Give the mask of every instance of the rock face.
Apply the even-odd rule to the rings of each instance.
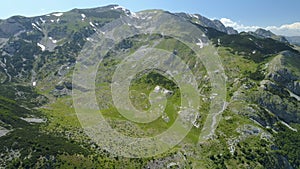
[[[299,75],[300,70],[299,67],[299,61],[300,55],[287,51],[285,51],[277,56],[269,63],[268,68],[268,73],[266,76],[265,87],[265,91],[259,92],[257,97],[255,97],[258,104],[266,108],[276,115],[281,119],[289,123],[291,122],[296,123],[300,123],[300,109],[299,111],[300,104],[298,98],[300,90],[299,91],[300,86],[299,81],[300,80]]]
[[[286,87],[288,89],[294,93],[298,95],[300,95],[300,83],[295,76],[292,75],[291,72],[286,69],[282,69],[277,72],[278,73],[273,73],[269,75],[269,78],[272,79],[279,84]]]
[[[238,34],[238,31],[231,27],[226,27],[227,33],[231,35],[232,34]]]
[[[279,57],[274,59],[280,60],[278,65],[278,63],[272,66],[274,67],[270,73],[269,72],[268,78],[272,80],[278,84],[286,88],[297,95],[300,95],[299,84],[300,86],[300,76],[299,78],[300,71],[299,64],[300,64],[299,60],[300,58],[299,54],[295,54],[291,52],[287,51],[280,53],[282,54],[276,57]]]
[[[260,29],[257,29],[254,33],[258,35],[263,37],[270,38],[275,35],[275,34],[268,30],[263,29],[259,28]]]

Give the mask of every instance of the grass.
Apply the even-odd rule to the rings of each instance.
[[[71,127],[69,128],[76,127],[80,127],[80,124],[75,113],[75,111],[73,107],[72,106],[72,98],[70,97],[66,97],[62,98],[59,98],[53,103],[48,104],[50,105],[46,105],[47,109],[42,109],[49,119],[51,119],[51,123],[49,124],[48,128],[52,128],[54,126],[59,124],[65,127]]]
[[[246,73],[248,72],[255,72],[258,65],[258,64],[253,61],[246,59],[240,55],[234,54],[231,51],[231,49],[222,47],[218,47],[218,52],[221,57],[223,65],[225,69],[226,75],[232,79],[237,78],[241,78],[248,74]]]
[[[47,124],[42,126],[42,131],[62,136],[79,142],[83,142],[89,139],[87,137],[84,133],[81,128],[81,125],[78,119],[74,109],[72,105],[72,98],[70,97],[64,97],[62,98],[58,98],[56,101],[45,106],[41,109],[42,113],[48,118]]]
[[[96,93],[97,99],[101,112],[111,127],[112,127],[119,132],[132,137],[145,137],[154,136],[163,132],[174,124],[174,120],[177,118],[181,100],[180,92],[175,83],[171,83],[170,79],[163,78],[157,74],[153,73],[149,75],[145,75],[132,81],[130,88],[131,94],[134,98],[131,101],[137,109],[143,110],[147,110],[146,105],[149,107],[148,94],[158,85],[174,92],[172,96],[168,98],[168,103],[164,112],[169,116],[170,121],[166,122],[161,118],[147,124],[134,123],[127,120],[119,113],[113,105],[112,99],[110,95],[110,86],[111,78],[116,67],[122,58],[118,57],[122,55],[117,52],[126,52],[131,55],[132,53],[141,46],[158,44],[154,47],[161,49],[171,51],[171,52],[176,50],[176,54],[182,58],[191,68],[199,83],[199,88],[203,89],[203,94],[210,93],[209,89],[204,87],[205,83],[209,87],[208,83],[201,81],[204,76],[206,71],[201,62],[197,62],[194,58],[195,54],[183,44],[173,39],[168,38],[164,39],[160,36],[155,36],[145,37],[146,35],[139,35],[141,36],[133,37],[121,42],[117,47],[106,56],[100,66],[96,81]],[[193,127],[186,137],[183,142],[195,145],[197,144],[199,137],[200,129]],[[200,123],[204,123],[202,117],[205,118],[205,113],[209,106],[209,103],[201,101],[201,118]],[[130,50],[126,49],[130,46]],[[195,65],[199,66],[196,69]]]

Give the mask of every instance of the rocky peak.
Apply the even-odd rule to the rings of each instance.
[[[232,34],[238,34],[238,31],[231,27],[226,27],[227,33],[231,35]]]
[[[113,10],[121,12],[130,12],[129,10],[125,8],[118,5],[107,5],[109,6],[99,7],[94,8],[80,9],[76,8],[71,10],[71,11],[68,12],[83,13],[88,13],[90,14],[95,13],[93,14],[107,12]]]
[[[227,27],[227,28],[218,20],[212,20],[198,14],[179,13],[175,13],[175,14],[188,20],[194,23],[201,25],[201,26],[213,28],[221,32],[223,32],[229,34],[237,34],[238,32],[232,28],[231,27]]]
[[[260,28],[258,29],[254,32],[248,32],[252,35],[260,38],[269,38],[280,41],[281,42],[288,43],[288,40],[283,36],[277,35],[270,31],[271,30],[267,30]]]
[[[0,38],[8,38],[17,33],[25,29],[25,26],[24,26],[21,21],[25,18],[18,16],[14,16],[0,22]]]
[[[273,36],[277,36],[275,34],[268,30],[267,30],[260,28],[258,29],[253,33],[255,33],[260,36],[268,38],[271,38]]]

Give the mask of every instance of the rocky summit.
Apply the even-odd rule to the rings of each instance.
[[[57,12],[35,17],[13,16],[0,22],[0,168],[225,168],[267,168],[298,169],[300,164],[300,47],[295,43],[291,44],[286,38],[261,29],[254,32],[238,32],[230,27],[226,27],[218,20],[211,20],[199,14],[173,13],[161,10],[147,10],[134,13],[116,4],[103,7],[87,9],[75,9],[65,12]],[[99,113],[106,123],[115,131],[106,130],[97,132],[97,138],[104,140],[114,136],[115,132],[127,137],[136,138],[156,137],[175,126],[174,133],[162,138],[167,140],[162,145],[173,145],[168,150],[158,154],[146,156],[146,152],[155,152],[168,147],[138,149],[129,145],[134,143],[127,144],[119,151],[132,148],[146,157],[116,156],[109,150],[115,148],[109,144],[99,144],[85,127],[81,117],[89,117],[90,113],[96,117],[87,120],[91,128],[96,124]],[[128,119],[132,114],[126,110],[126,103],[117,99],[127,98],[137,112],[149,113],[153,110],[161,113],[150,123],[140,123]],[[86,77],[95,77],[94,85],[75,77],[76,72],[81,69],[86,71]],[[140,59],[156,68],[140,70],[135,61]],[[131,79],[129,86],[112,94],[114,87],[125,83],[127,78]],[[85,105],[84,116],[77,112],[75,101],[80,105]],[[94,100],[79,100],[86,95],[90,96],[92,90],[95,95]],[[175,62],[177,57],[186,66],[176,72],[179,62]],[[175,140],[188,129],[190,129],[176,145]],[[126,71],[130,72],[137,67],[137,73],[127,77]],[[195,110],[181,104],[197,106]],[[98,115],[93,108],[95,104],[99,110]],[[185,96],[193,96],[193,100],[187,100]],[[161,55],[154,56],[155,51],[160,51]],[[144,52],[144,58],[135,53]],[[116,77],[124,80],[116,83]],[[101,58],[98,65],[93,62]],[[93,75],[91,67],[97,70]],[[128,95],[123,95],[125,88]],[[177,119],[182,119],[180,126]],[[119,143],[119,138],[112,141]],[[185,75],[188,71],[192,76]],[[158,61],[165,58],[162,63]]]

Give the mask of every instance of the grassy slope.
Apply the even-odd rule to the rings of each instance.
[[[40,115],[45,115],[49,120],[46,125],[38,126],[33,126],[22,121],[17,120],[20,112],[26,112],[25,110],[20,111],[18,106],[11,100],[4,98],[0,99],[2,101],[1,118],[8,115],[11,120],[18,122],[14,125],[20,125],[23,129],[13,131],[12,135],[7,136],[0,138],[8,141],[0,143],[6,146],[10,146],[15,140],[20,139],[18,147],[34,145],[38,151],[34,156],[33,161],[24,162],[22,165],[31,165],[36,162],[38,155],[42,155],[51,154],[56,155],[59,165],[55,167],[67,168],[70,167],[121,168],[134,168],[143,166],[148,159],[118,159],[107,156],[107,153],[99,152],[92,148],[88,139],[80,129],[80,124],[72,107],[72,100],[69,96],[52,100],[52,102],[42,109]],[[188,147],[186,151],[192,154],[187,156],[187,160],[191,162],[195,166],[202,166],[205,168],[229,168],[233,166],[240,168],[252,167],[263,168],[263,165],[267,165],[272,166],[272,161],[276,161],[276,153],[270,149],[270,145],[274,143],[270,140],[266,141],[260,138],[262,133],[258,135],[250,135],[235,145],[236,150],[234,155],[230,154],[228,147],[228,140],[241,137],[241,134],[237,132],[237,129],[247,124],[260,128],[257,124],[241,115],[234,112],[230,108],[224,112],[222,121],[221,121],[217,130],[216,140],[210,140],[204,144],[198,147],[195,143],[197,143],[199,133],[199,129],[193,128],[187,138],[173,151],[185,151],[179,147],[184,146]],[[258,49],[254,46],[245,53],[242,52],[250,40],[248,36],[245,36],[242,41],[247,43],[240,45],[242,48],[236,48],[237,44],[233,43],[228,46],[219,48],[219,52],[223,60],[226,73],[229,78],[228,83],[228,102],[235,91],[241,87],[241,83],[235,83],[235,79],[242,79],[254,73],[260,72],[264,65],[272,57],[269,55],[261,60],[260,57],[263,51],[256,55],[252,56],[251,51]],[[177,108],[179,104],[179,98],[177,92],[169,100],[167,108],[165,111],[171,118],[171,122],[167,123],[160,119],[146,125],[135,124],[124,127],[131,127],[132,133],[122,129],[126,124],[123,117],[112,107],[103,108],[104,114],[106,118],[111,120],[110,123],[118,128],[120,132],[125,132],[125,134],[138,136],[153,135],[161,132],[170,126],[176,117]],[[193,59],[193,53],[184,46],[171,39],[165,39],[155,47],[171,51],[176,49],[183,58],[192,65],[196,62]],[[139,98],[141,93],[149,94],[156,84],[138,81],[130,86],[136,98]],[[147,99],[135,99],[133,104],[137,107],[142,108],[148,103]],[[105,91],[99,91],[99,94],[106,95],[109,90],[109,85],[100,82],[97,86]],[[139,46],[145,44],[151,44],[151,42],[136,42],[133,38],[134,43],[130,47],[131,53]],[[176,90],[173,85],[167,87],[168,81],[165,81],[160,85],[171,90]],[[288,146],[282,145],[284,151],[288,154],[292,152]],[[202,111],[206,111],[209,106],[207,103],[202,103]],[[193,70],[194,73],[205,74],[205,70]],[[71,31],[75,31],[77,24],[69,25]],[[107,61],[109,68],[113,67],[114,63],[110,60]],[[225,36],[220,42],[227,42],[229,37]],[[13,161],[12,165],[21,165],[19,161]],[[29,154],[31,150],[25,149],[23,154]],[[206,87],[204,94],[209,93],[209,87]],[[252,78],[251,82],[258,82],[257,78]],[[106,99],[99,98],[100,105]],[[292,153],[293,160],[297,161],[295,154]],[[285,136],[284,133],[279,133],[278,137]],[[105,78],[109,78],[111,74],[107,73]],[[15,105],[7,109],[6,107],[11,104]],[[171,155],[166,154],[159,158],[161,158]],[[296,135],[292,140],[298,140]],[[279,47],[285,48],[281,43]],[[269,45],[269,40],[264,44]],[[240,103],[242,108],[245,103]],[[121,51],[124,46],[120,45]],[[280,141],[287,142],[287,140],[278,140]],[[148,77],[141,77],[145,80]],[[232,104],[233,108],[237,105]],[[63,153],[56,152],[67,152],[67,154]],[[42,160],[38,160],[40,164]]]

